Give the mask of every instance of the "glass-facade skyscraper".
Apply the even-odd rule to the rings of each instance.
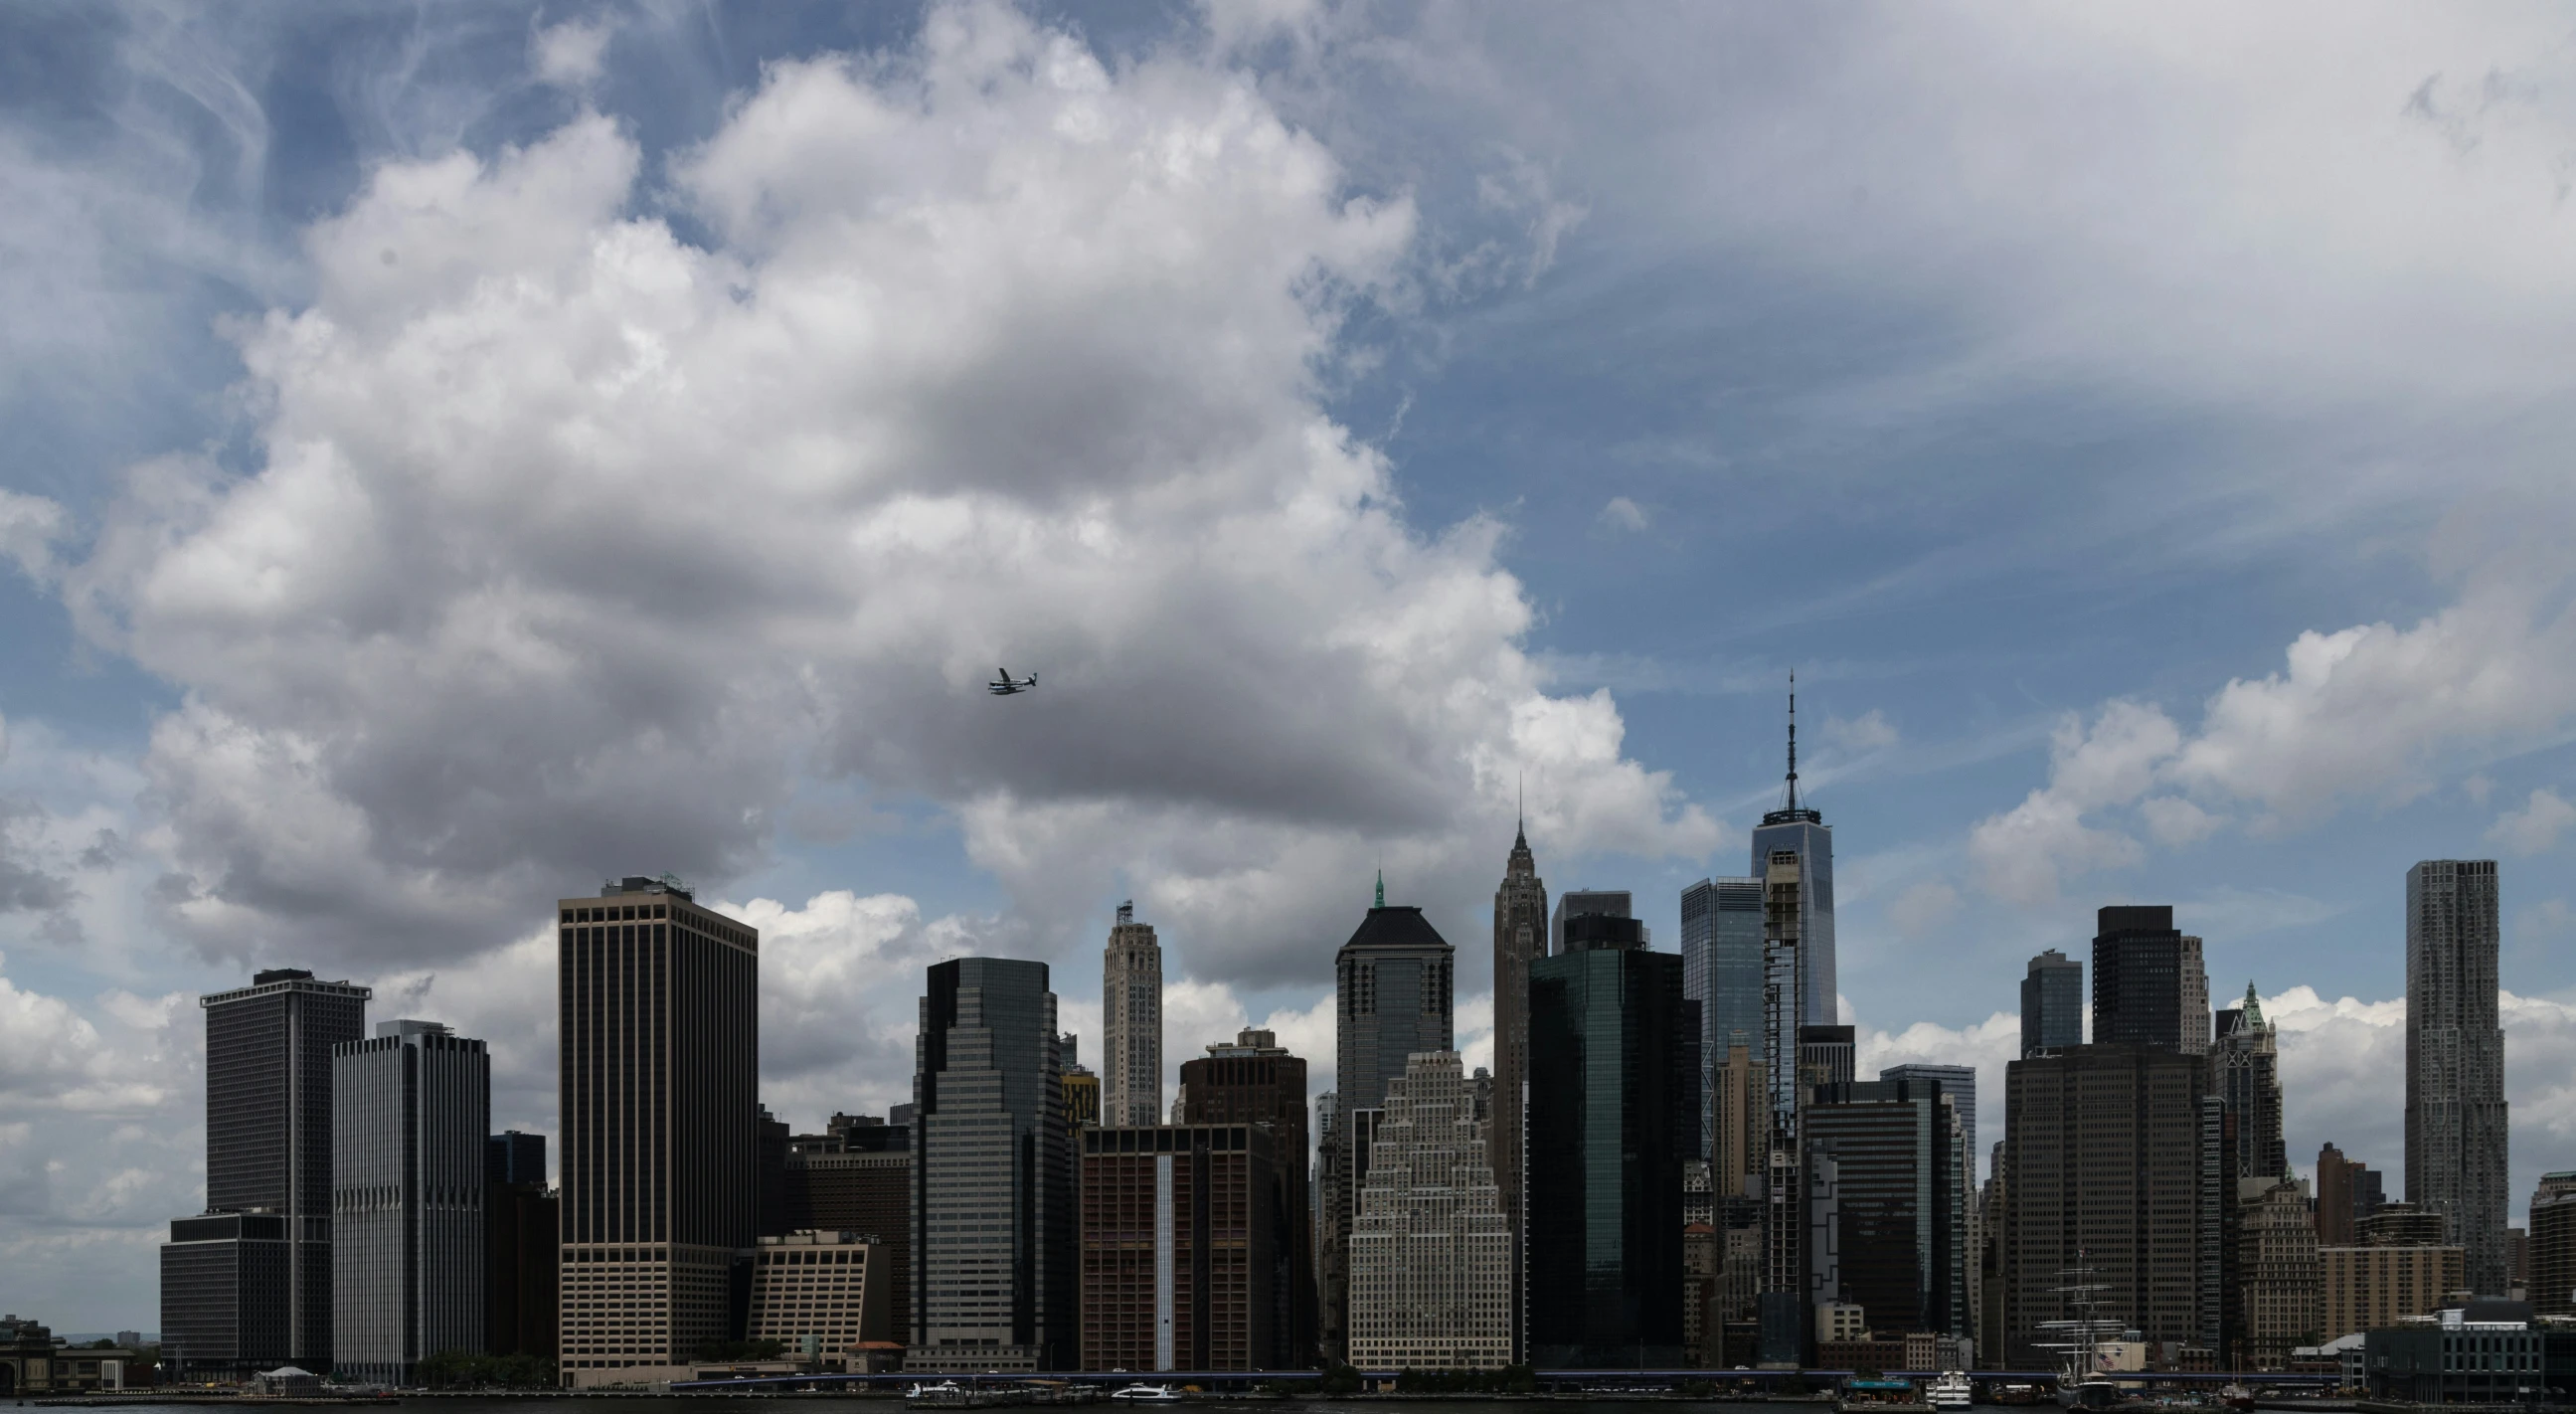
[[[1045,963],[971,956],[933,965],[920,1009],[915,1083],[913,1240],[914,1334],[906,1368],[936,1372],[1073,1369],[1078,1316],[1072,1140],[1064,1118],[1057,1002]]]
[[[1700,1157],[1714,1153],[1714,1118],[1705,1099],[1714,1093],[1713,1074],[1732,1045],[1745,1045],[1757,1066],[1763,1055],[1763,883],[1758,877],[1703,879],[1683,890],[1680,902],[1680,939],[1685,996],[1701,1005],[1700,1051],[1702,1107]]]
[[[2084,1043],[2084,997],[2082,964],[2056,949],[2048,949],[2030,959],[2021,988],[2021,1055],[2028,1056],[2044,1050],[2064,1049]]]
[[[485,1042],[454,1036],[444,1024],[412,1020],[378,1022],[373,1038],[342,1043],[333,1050],[334,1364],[342,1378],[394,1385],[414,1384],[419,1362],[442,1351],[479,1352],[488,1342],[486,1192],[490,1074]]]
[[[1644,927],[1631,919],[1588,914],[1566,920],[1566,951],[1531,964],[1527,1210],[1534,1215],[1527,1238],[1529,1359],[1543,1368],[1673,1368],[1683,1361],[1683,1181],[1699,1128],[1699,1005],[1684,996],[1681,958],[1643,950]]]

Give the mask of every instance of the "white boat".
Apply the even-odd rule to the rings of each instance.
[[[1122,1388],[1112,1393],[1110,1399],[1117,1402],[1171,1403],[1182,1402],[1183,1395],[1169,1385],[1156,1385],[1137,1383]]]
[[[1954,1370],[1941,1373],[1928,1387],[1926,1394],[1927,1401],[1935,1411],[1957,1411],[1970,1409],[1974,1401],[1973,1384],[1964,1372]]]
[[[972,1402],[969,1391],[952,1380],[926,1386],[916,1383],[907,1391],[907,1403],[919,1407],[942,1408],[967,1408]]]

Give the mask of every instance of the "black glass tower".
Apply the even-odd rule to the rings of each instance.
[[[1644,951],[1644,927],[1633,919],[1584,914],[1565,920],[1566,952],[1535,961],[1531,966],[1527,1214],[1529,1351],[1532,1362],[1547,1368],[1671,1368],[1683,1363],[1683,1177],[1699,1138],[1699,1004],[1685,996],[1682,958]]]
[[[2021,1054],[2028,1056],[2044,1050],[2058,1050],[2084,1043],[2084,1001],[2082,964],[2051,948],[2032,958],[2021,986]]]

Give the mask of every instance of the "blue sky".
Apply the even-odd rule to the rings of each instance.
[[[2517,1210],[2539,1170],[2576,1165],[2576,925],[2568,867],[2576,651],[2567,566],[2576,52],[2564,10],[1949,8],[1318,6],[447,6],[416,12],[53,4],[2,19],[0,541],[0,716],[0,1257],[58,1329],[151,1325],[157,1234],[202,1196],[196,993],[274,964],[369,980],[379,1017],[425,1013],[496,1041],[498,1121],[552,1129],[549,904],[607,874],[676,868],[765,929],[764,1089],[794,1123],[902,1098],[919,966],[979,948],[1053,961],[1069,1030],[1094,1032],[1098,944],[1120,899],[1164,931],[1176,1058],[1254,1020],[1328,1063],[1327,963],[1380,869],[1462,949],[1461,990],[1484,991],[1490,909],[1521,784],[1549,886],[1631,887],[1662,941],[1688,881],[1744,868],[1744,828],[1778,794],[1785,678],[1798,672],[1805,788],[1838,832],[1842,990],[1871,1058],[1974,1061],[1996,1117],[2022,961],[2085,942],[2100,904],[2160,900],[2206,940],[2214,995],[2257,986],[2282,1024],[2292,1153],[2332,1140],[2400,1183],[2403,871],[2427,856],[2502,860]],[[979,691],[998,662],[1048,683],[1007,702]]]

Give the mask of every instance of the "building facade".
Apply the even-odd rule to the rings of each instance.
[[[2469,1287],[2481,1296],[2503,1296],[2507,1290],[2508,1110],[2504,1094],[2504,1040],[2498,1017],[2499,894],[2494,861],[2420,861],[2407,874],[2407,1090],[2405,1124],[2407,1201],[2443,1217],[2447,1239],[2464,1248]]]
[[[1472,1098],[1458,1057],[1449,1051],[1415,1053],[1403,1074],[1390,1080],[1351,1240],[1349,1363],[1366,1370],[1499,1368],[1513,1361],[1509,1302],[1510,1238],[1489,1164],[1483,1127],[1472,1117]],[[1533,1065],[1544,1064],[1536,1031],[1545,1024],[1534,1015]],[[1672,1317],[1678,1324],[1680,1283],[1674,1281]],[[1678,1268],[1679,1226],[1670,1228]],[[1541,1194],[1532,1186],[1533,1213]]]
[[[172,1220],[170,1241],[160,1250],[161,1344],[163,1368],[173,1380],[238,1379],[288,1362],[291,1348],[295,1251],[287,1236],[288,1220],[284,1214],[262,1210],[207,1214]]]
[[[1373,1152],[1366,1131],[1376,1118],[1391,1079],[1404,1074],[1410,1055],[1454,1049],[1454,950],[1414,906],[1387,906],[1381,881],[1373,907],[1336,955],[1337,1090],[1334,1111],[1319,1131],[1318,1279],[1321,1337],[1328,1354],[1344,1359],[1348,1336],[1347,1256],[1358,1194]]]
[[[758,1237],[752,1268],[745,1338],[781,1341],[792,1352],[811,1348],[817,1355],[844,1352],[865,1343],[892,1340],[890,1273],[885,1269],[881,1244],[852,1232],[806,1230]]]
[[[184,1348],[174,1372],[237,1373],[234,1363],[269,1358],[251,1355],[282,1322],[285,1360],[322,1371],[332,1363],[332,1047],[363,1037],[368,988],[318,979],[303,969],[274,969],[257,972],[250,986],[200,997],[206,1028],[207,1213],[275,1214],[289,1277],[281,1290],[260,1277],[274,1256],[266,1247],[221,1258],[206,1246],[221,1225],[189,1221],[190,1240],[172,1234],[182,1268],[227,1268],[243,1278],[235,1288],[234,1328],[230,1342],[240,1354],[235,1361],[200,1367]],[[193,1349],[211,1352],[226,1341],[195,1321],[200,1312],[172,1308],[168,1283],[164,1283],[164,1345],[175,1326]],[[245,1242],[266,1244],[269,1223],[235,1224]],[[286,1309],[273,1315],[256,1304],[283,1297]]]
[[[1566,950],[1564,928],[1567,918],[1592,915],[1626,918],[1633,916],[1633,897],[1631,891],[1577,889],[1561,894],[1550,917],[1548,955],[1560,954]]]
[[[2237,1368],[2286,1370],[2295,1349],[2323,1343],[2323,1273],[2306,1184],[2290,1176],[2240,1178],[2236,1217],[2243,1330],[2235,1345]]]
[[[1566,920],[1566,952],[1532,964],[1528,1160],[1528,1346],[1530,1361],[1548,1368],[1671,1368],[1683,1361],[1681,1234],[1685,1167],[1694,1162],[1699,1123],[1698,1004],[1684,996],[1680,957],[1644,951],[1644,927],[1630,918],[1583,914]]]
[[[1308,1367],[1317,1357],[1316,1288],[1309,1156],[1312,1151],[1307,1114],[1307,1063],[1277,1044],[1274,1032],[1245,1028],[1231,1044],[1210,1044],[1206,1056],[1182,1065],[1185,1125],[1254,1124],[1267,1129],[1276,1181],[1268,1221],[1273,1227],[1270,1307],[1274,1328],[1269,1337],[1272,1358],[1280,1367]]]
[[[2051,948],[2032,958],[2021,986],[2021,1055],[2071,1047],[2084,1042],[2084,997],[2082,964]]]
[[[886,1123],[876,1116],[836,1115],[824,1135],[791,1136],[786,1173],[788,1208],[794,1228],[849,1233],[875,1244],[871,1271],[887,1296],[887,1340],[900,1344],[911,1342],[912,1169],[911,1127]]]
[[[1789,767],[1783,807],[1766,813],[1751,834],[1751,875],[1765,880],[1766,908],[1772,869],[1782,854],[1794,857],[1798,884],[1796,932],[1802,956],[1799,1021],[1804,1024],[1830,1025],[1839,1023],[1835,940],[1832,833],[1817,810],[1799,805],[1794,743],[1794,696],[1792,692]]]
[[[1823,1086],[1802,1114],[1802,1135],[1810,1152],[1832,1156],[1835,1174],[1834,1229],[1829,1238],[1838,1284],[1827,1298],[1861,1307],[1878,1336],[1891,1338],[1917,1332],[1968,1336],[1976,1323],[1971,1293],[1971,1196],[1963,1158],[1965,1136],[1952,1093],[1939,1079],[1917,1077]]]
[[[1801,900],[1807,864],[1795,851],[1782,850],[1769,859],[1765,883],[1765,1026],[1762,1099],[1765,1127],[1762,1185],[1765,1267],[1757,1299],[1758,1355],[1762,1364],[1805,1364],[1811,1351],[1817,1273],[1810,1262],[1809,1234],[1813,1219],[1812,1170],[1800,1140],[1800,1114],[1805,1096],[1799,1065],[1805,979],[1805,955],[1799,930],[1809,913]]]
[[[1102,1118],[1105,1124],[1116,1126],[1153,1125],[1163,1123],[1162,955],[1153,926],[1134,921],[1132,902],[1120,905],[1103,954]]]
[[[2215,1019],[2216,1035],[2208,1056],[2210,1092],[2220,1097],[2236,1119],[2236,1165],[2239,1179],[2274,1179],[2290,1173],[2284,1136],[2284,1121],[2275,1029],[2264,1020],[2257,994],[2250,982],[2240,1006],[2219,1011]]]
[[[1685,995],[1701,1005],[1702,1093],[1712,1100],[1703,1110],[1702,1156],[1715,1159],[1722,1145],[1715,1105],[1717,1071],[1733,1046],[1743,1046],[1758,1062],[1763,1038],[1763,884],[1759,878],[1706,878],[1683,890],[1679,904]]]
[[[1507,1283],[1516,1309],[1519,1297],[1522,1220],[1523,1142],[1527,1069],[1529,967],[1548,953],[1554,928],[1549,918],[1546,885],[1538,875],[1524,829],[1518,829],[1494,903],[1494,1092],[1498,1098],[1487,1130],[1488,1164],[1498,1186],[1502,1211],[1512,1236],[1513,1272]]]
[[[1059,1039],[1065,1114],[1069,1130],[1077,1134],[1086,1127],[1094,1127],[1101,1124],[1103,1099],[1101,1083],[1097,1075],[1079,1062],[1078,1037],[1068,1032]]]
[[[2201,940],[2176,930],[2170,906],[2109,906],[2098,910],[2098,932],[2093,944],[2092,1037],[2095,1043],[2140,1045],[2198,1055],[2209,1049],[2211,1022]]]
[[[2319,1339],[2329,1341],[2360,1332],[2393,1326],[2436,1311],[2462,1293],[2465,1270],[2463,1252],[2456,1246],[2391,1245],[2387,1246],[2319,1246],[2320,1293]]]
[[[912,1340],[906,1368],[927,1371],[1028,1371],[1072,1368],[1077,1354],[1074,1183],[1070,1132],[1063,1118],[1056,998],[1042,962],[966,957],[930,967],[917,1038],[912,1213]]]
[[[1080,1345],[1085,1369],[1136,1371],[1242,1371],[1277,1368],[1278,1243],[1281,1238],[1281,1175],[1274,1161],[1274,1132],[1264,1124],[1236,1123],[1098,1128],[1081,1136]]]
[[[2099,1314],[2137,1328],[2145,1340],[2202,1347],[2221,1333],[2213,1312],[2224,1296],[2219,1278],[2224,1204],[2206,1198],[2221,1191],[2223,1147],[2203,1142],[2205,1066],[2177,1048],[2099,1043],[2018,1059],[2007,1066],[2007,1122],[2002,1154],[2000,1255],[2005,1357],[2016,1369],[2047,1360],[2038,1323],[2059,1318],[2064,1270],[2089,1267],[2104,1287]]]
[[[342,1377],[383,1384],[411,1385],[419,1361],[445,1351],[480,1353],[487,1345],[487,1191],[490,1073],[487,1046],[431,1021],[393,1020],[377,1023],[373,1038],[341,1043],[333,1049],[333,1286],[334,1368]]]
[[[1909,1063],[1880,1069],[1879,1078],[1882,1082],[1915,1082],[1934,1089],[1946,1098],[1960,1129],[1959,1146],[1969,1158],[1968,1171],[1974,1179],[1974,1155],[1978,1152],[1976,1072],[1972,1066],[1919,1063]]]
[[[484,1181],[486,1248],[486,1351],[492,1354],[556,1358],[559,1329],[560,1195],[548,1184],[545,1136],[511,1131],[488,1138]]]
[[[2576,1171],[2557,1171],[2543,1174],[2537,1184],[2529,1206],[2527,1290],[2536,1314],[2546,1316],[2576,1316]]]
[[[685,1363],[700,1345],[728,1340],[734,1332],[734,1291],[758,1223],[758,932],[699,905],[678,881],[633,876],[606,884],[599,895],[558,901],[561,1172],[558,1359],[568,1385],[625,1383],[631,1371]]]
[[[2321,1246],[2350,1246],[2358,1244],[2356,1222],[2386,1202],[2381,1174],[2345,1156],[2334,1144],[2322,1144],[2316,1165],[2317,1183],[2317,1227]]]

